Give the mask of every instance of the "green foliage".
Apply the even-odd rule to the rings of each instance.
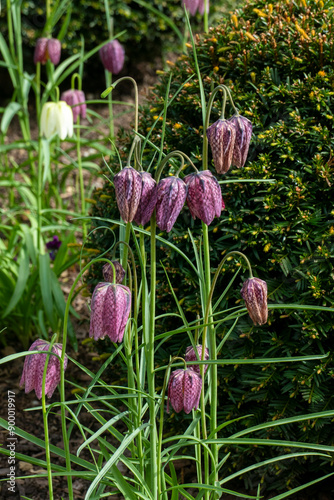
[[[271,357],[331,353],[319,363],[305,362],[301,364],[263,366],[261,370],[255,365],[223,366],[219,369],[220,403],[219,422],[247,414],[247,426],[303,413],[333,409],[333,315],[320,311],[284,309],[284,304],[295,303],[333,307],[333,253],[334,217],[332,187],[334,181],[333,156],[334,139],[332,134],[334,81],[333,58],[333,8],[331,2],[297,1],[279,1],[274,4],[251,0],[208,34],[197,38],[196,48],[206,99],[215,86],[221,83],[228,84],[240,113],[252,120],[254,132],[246,165],[242,170],[232,169],[221,180],[226,208],[221,218],[209,227],[213,268],[217,266],[222,256],[232,249],[244,252],[251,262],[255,275],[268,282],[269,302],[281,303],[283,308],[270,310],[268,325],[255,327],[246,316],[240,318],[234,331],[224,346],[221,357],[234,358]],[[145,135],[150,130],[150,142],[160,144],[161,122],[158,118],[163,109],[167,85],[172,72],[170,97],[178,93],[168,109],[164,153],[181,148],[200,168],[203,127],[199,88],[192,51],[180,58],[153,89],[149,103],[141,112],[140,129]],[[174,291],[192,321],[198,312],[199,292],[196,278],[172,250],[161,246],[159,257],[167,267]],[[308,438],[314,442],[333,444],[331,425],[311,419],[298,425],[262,430],[263,437],[283,437],[298,441]],[[272,491],[300,484],[302,476],[313,468],[302,460],[296,460],[293,466],[281,471],[264,469]],[[184,208],[173,230],[167,237],[190,256],[189,226],[199,244],[201,236],[201,222],[192,220],[188,210]],[[220,311],[239,304],[241,283],[247,276],[246,268],[232,258],[226,265],[219,283],[222,290],[237,269],[242,267],[235,285],[221,301]],[[95,194],[94,216],[117,218],[112,185],[108,183]],[[162,274],[158,277],[157,306],[161,312],[175,312],[175,302]],[[249,446],[233,457],[235,468],[275,452]],[[112,243],[106,231],[97,231],[92,245],[105,250]],[[220,116],[220,104],[217,99],[211,117],[211,124]],[[152,150],[146,145],[143,162],[148,166],[152,158]],[[231,325],[224,323],[217,332],[222,338]],[[129,141],[123,138],[122,149],[125,155],[129,149]],[[179,92],[179,88],[192,74],[193,78]],[[91,274],[89,279],[92,283],[97,275]],[[260,182],[269,179],[275,181],[269,184]]]

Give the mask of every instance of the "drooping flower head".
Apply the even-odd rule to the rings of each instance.
[[[71,89],[66,91],[61,94],[61,100],[66,102],[71,107],[73,115],[73,121],[76,122],[78,117],[86,118],[86,111],[87,107],[85,101],[85,95],[83,91],[75,89]]]
[[[113,180],[115,189],[117,204],[122,218],[124,222],[132,222],[136,214],[141,197],[142,187],[142,177],[137,170],[132,167],[126,167],[117,174],[115,175]]]
[[[197,357],[195,350],[192,346],[188,346],[186,350],[185,356],[185,360],[186,362],[193,361],[202,360],[202,345],[197,345],[196,348],[198,355]],[[190,365],[189,368],[193,370],[197,373],[200,374],[200,365]],[[208,348],[205,348],[204,359],[207,360],[209,359],[209,352]],[[205,374],[208,368],[208,365],[204,365],[204,372]]]
[[[222,209],[226,207],[223,201],[220,185],[217,180],[208,169],[200,172],[191,174],[185,177],[184,181],[187,185],[188,189],[186,198],[191,214],[194,219],[197,217],[202,220],[205,224],[210,225],[214,218],[215,217],[220,217]]]
[[[119,261],[111,261],[114,266],[116,274],[115,281],[117,284],[121,284],[125,276],[125,271]],[[103,276],[105,281],[111,283],[113,282],[113,270],[112,266],[108,263],[105,263],[102,269]]]
[[[244,299],[249,315],[255,325],[262,325],[266,323],[268,318],[267,295],[267,283],[263,280],[254,277],[246,280],[243,284],[241,291],[242,298]]]
[[[194,16],[196,13],[199,6],[199,1],[201,0],[182,0],[182,6],[185,6],[191,16]]]
[[[111,41],[106,44],[99,50],[99,54],[103,65],[105,69],[112,73],[116,75],[122,70],[124,64],[125,52],[123,47],[117,39]]]
[[[238,114],[236,114],[229,119],[229,122],[234,126],[236,133],[234,146],[232,160],[232,165],[238,167],[238,168],[243,167],[246,161],[250,143],[252,132],[252,123],[246,118]]]
[[[134,217],[134,221],[139,225],[144,225],[149,222],[157,202],[157,186],[156,182],[150,173],[142,171],[143,172],[139,172],[142,180],[142,187],[140,199],[137,211]]]
[[[178,369],[172,372],[169,380],[167,404],[167,411],[169,414],[169,401],[176,413],[178,413],[183,410],[188,414],[193,409],[197,409],[199,403],[202,386],[202,380],[199,374],[190,368],[186,369]]]
[[[222,174],[226,173],[231,166],[232,162],[236,131],[235,126],[228,120],[220,119],[207,128],[206,132],[209,144],[210,144],[214,163],[217,173]]]
[[[174,176],[170,176],[161,180],[158,185],[158,189],[156,209],[156,222],[159,229],[169,232],[172,228],[185,202],[187,193],[187,186],[184,181],[179,178]]]
[[[91,308],[90,331],[89,336],[94,338],[95,340],[102,339],[107,335],[112,342],[122,342],[126,325],[129,316],[131,307],[131,293],[129,288],[123,285],[101,282],[95,288],[93,294],[91,304]]]
[[[205,4],[205,0],[199,0],[198,11],[200,15],[202,15],[204,14]],[[207,0],[206,11],[209,12],[209,0]]]
[[[57,102],[48,102],[44,104],[41,112],[40,125],[40,133],[49,139],[53,134],[57,133],[61,140],[65,140],[68,137],[72,137],[73,133],[73,114],[71,109],[65,101],[61,101]]]
[[[42,339],[38,339],[30,346],[29,351],[40,351],[44,354],[39,353],[27,355],[25,359],[20,385],[21,386],[25,385],[25,393],[29,393],[31,390],[35,390],[36,395],[38,399],[41,399],[42,395],[43,374],[48,351],[50,346],[50,343]],[[50,398],[60,381],[60,360],[57,356],[50,354],[47,369],[45,381],[45,394]],[[62,351],[62,344],[57,343],[52,346],[51,352],[61,357]],[[65,353],[64,364],[64,370],[66,370],[68,361],[67,355]]]
[[[44,64],[49,60],[55,65],[59,63],[61,55],[61,44],[60,40],[52,38],[38,38],[36,44],[34,54],[34,63],[37,64],[38,62]]]
[[[56,254],[62,243],[58,236],[56,234],[51,241],[46,242],[46,248],[51,251],[49,253],[51,260],[55,260]]]

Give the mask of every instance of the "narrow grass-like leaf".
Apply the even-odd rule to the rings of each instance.
[[[42,299],[44,308],[49,321],[53,329],[55,330],[54,311],[54,305],[52,293],[51,269],[50,266],[50,258],[48,254],[39,254],[39,272],[41,291]]]
[[[18,273],[17,280],[13,294],[10,299],[8,305],[3,313],[2,317],[4,318],[13,310],[20,300],[24,292],[25,288],[29,275],[30,271],[29,266],[29,258],[28,253],[25,247],[22,247],[20,252],[19,259],[20,263]]]
[[[22,107],[20,103],[14,102],[10,102],[6,107],[2,117],[0,128],[1,132],[5,135],[7,132],[9,126],[13,118],[18,112]]]
[[[317,483],[326,479],[334,475],[334,473],[330,473],[322,477],[307,483],[301,486],[297,487],[293,489],[288,492],[284,493],[281,494],[271,498],[271,500],[281,500],[288,497],[289,496]]]

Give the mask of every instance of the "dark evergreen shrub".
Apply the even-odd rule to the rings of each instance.
[[[251,262],[255,275],[268,282],[269,303],[281,304],[282,308],[270,310],[268,325],[255,328],[246,316],[239,320],[221,355],[227,358],[263,358],[330,353],[324,361],[295,363],[223,366],[219,370],[220,400],[220,421],[250,414],[242,423],[246,426],[293,416],[334,409],[333,314],[321,311],[287,309],[284,304],[315,305],[333,307],[333,287],[334,221],[333,198],[334,169],[333,106],[334,85],[333,8],[331,2],[303,0],[296,2],[279,0],[272,4],[259,0],[251,0],[207,34],[197,37],[197,54],[207,100],[212,89],[221,82],[230,87],[240,113],[252,120],[254,133],[247,162],[243,170],[232,169],[224,176],[220,176],[226,208],[222,216],[209,227],[212,264],[215,268],[224,254],[231,250],[243,251]],[[172,73],[170,96],[174,95],[189,76],[194,75],[178,94],[168,109],[165,152],[180,148],[200,166],[203,130],[198,80],[195,70],[192,49],[182,56],[171,70],[162,76],[141,113],[140,130],[145,135],[156,122],[149,139],[158,146],[161,122],[155,120],[163,108],[168,79]],[[174,290],[192,320],[199,309],[198,286],[190,270],[177,254],[161,247],[161,259],[167,266]],[[305,440],[334,445],[332,423],[327,419],[309,419],[300,424],[272,428],[261,435],[293,441]],[[314,470],[312,460],[299,460],[264,470],[265,483],[270,491],[277,491],[284,485],[294,486],[324,474],[328,469]],[[225,267],[217,292],[221,291],[239,268],[239,275],[221,305],[222,310],[240,303],[240,288],[248,273],[244,264],[232,259]],[[192,221],[188,210],[184,208],[169,238],[190,256],[192,251],[187,232],[189,226],[199,241],[201,232],[200,220]],[[251,448],[233,451],[229,466],[239,470],[241,466],[283,452],[278,449]],[[118,217],[112,185],[107,183],[103,189],[96,192],[93,216]],[[176,310],[165,276],[161,273],[158,291],[158,307],[165,312]],[[108,234],[98,231],[92,244],[103,250],[113,241]],[[217,98],[210,123],[218,119],[221,104]],[[147,145],[145,160],[148,165],[153,153]],[[220,335],[224,336],[230,325],[222,324]],[[130,150],[126,138],[121,149]],[[89,279],[92,283],[96,277],[92,273]],[[261,181],[274,180],[270,185]],[[181,354],[184,346],[177,345]]]

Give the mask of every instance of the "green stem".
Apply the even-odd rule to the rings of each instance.
[[[114,128],[113,107],[112,96],[110,93],[108,96],[109,120],[109,124],[110,138],[113,142],[114,138]],[[107,70],[105,70],[105,78],[107,88],[112,86],[112,74]]]
[[[39,136],[38,158],[37,185],[36,193],[37,201],[37,246],[40,253],[44,253],[44,249],[42,246],[42,175],[43,171],[42,160],[42,147],[41,143],[42,139]]]
[[[204,0],[204,12],[203,16],[204,32],[207,33],[209,32],[208,21],[208,1],[210,0]]]
[[[83,217],[83,238],[85,239],[87,236],[87,228],[85,220],[86,211],[85,202],[85,195],[83,175],[82,162],[81,152],[80,129],[80,118],[78,115],[77,122],[77,139],[76,143],[77,153],[77,159],[79,175],[80,188],[81,206],[81,213]]]
[[[127,270],[127,264],[129,244],[131,229],[131,222],[126,223],[125,234],[124,240],[125,244],[123,246],[122,267],[123,265],[124,270]]]

